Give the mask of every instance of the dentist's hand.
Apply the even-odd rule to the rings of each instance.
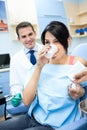
[[[85,69],[79,73],[75,75],[74,79],[76,80],[73,82],[78,83],[80,83],[84,81],[87,81],[87,68]]]

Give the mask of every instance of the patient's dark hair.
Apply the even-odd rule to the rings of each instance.
[[[20,23],[16,26],[16,31],[18,38],[19,36],[18,30],[22,28],[31,27],[34,32],[35,32],[33,25],[29,22],[25,21]]]
[[[54,34],[54,38],[55,36],[56,38],[60,43],[61,44],[62,44],[67,53],[68,44],[68,41],[67,40],[70,36],[68,29],[66,26],[64,26],[66,25],[61,22],[57,21],[53,21],[49,23],[46,27],[42,33],[41,38],[42,43],[45,45],[45,36],[46,32],[50,32],[53,36]]]

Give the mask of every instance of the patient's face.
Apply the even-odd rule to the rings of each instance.
[[[55,44],[57,46],[58,50],[55,54],[53,58],[53,59],[57,60],[61,60],[62,57],[66,55],[66,52],[64,48],[60,42],[56,39],[56,37],[49,32],[46,32],[45,37],[45,44]]]

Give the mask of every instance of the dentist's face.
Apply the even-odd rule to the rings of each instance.
[[[36,41],[35,37],[36,39],[36,34],[32,29],[31,27],[24,27],[26,28],[22,28],[18,30],[19,35],[18,40],[23,43],[23,45],[27,48],[32,49],[35,45],[35,39]]]

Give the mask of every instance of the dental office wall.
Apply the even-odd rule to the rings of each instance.
[[[55,4],[51,3],[51,1],[53,2],[53,0],[47,1],[43,0],[42,1],[40,0],[35,0],[37,17],[39,26],[40,33],[42,32],[43,28],[49,21],[50,20],[56,19],[57,20],[59,19],[60,15],[59,11],[62,11],[60,12],[64,11],[63,9],[63,5],[62,8],[62,10],[61,10],[61,6],[57,6],[57,3],[59,3],[59,1],[61,2],[61,0],[56,0],[54,0],[56,4],[56,8],[58,9],[54,10],[55,8]],[[7,16],[8,26],[8,32],[0,32],[0,54],[6,53],[10,53],[10,57],[11,56],[22,48],[22,44],[20,43],[16,40],[12,40],[11,34],[10,21],[8,10],[7,2],[6,0],[2,0],[5,1],[6,5]],[[73,39],[72,37],[72,42],[70,48],[69,47],[69,52],[71,52],[73,48],[79,44],[86,43],[87,41],[87,37],[74,37]],[[76,4],[78,4],[82,2],[86,2],[86,0],[63,0],[64,2],[68,2]],[[66,16],[65,12],[63,12],[63,13],[62,16],[63,16],[62,19],[59,20],[62,21],[64,19],[65,24],[67,25],[67,20],[68,20]],[[45,11],[45,16],[44,14],[42,18],[41,13],[42,11],[43,15]],[[39,4],[44,5],[46,6],[44,7],[45,6],[41,6],[43,7],[39,6]],[[26,8],[26,6],[24,6],[24,11]],[[14,7],[14,2],[12,6]],[[31,10],[31,14],[32,16],[32,12]],[[29,13],[25,14],[25,15],[29,15],[27,14]],[[50,5],[47,7],[48,6],[45,5]],[[38,40],[39,42],[41,41],[39,40]],[[21,2],[20,5],[21,7]],[[30,7],[30,2],[29,5]],[[14,14],[15,16],[15,11]],[[48,8],[48,10],[46,9]],[[73,8],[72,10],[74,10]],[[44,20],[45,18],[45,22]],[[21,1],[22,3],[22,0]],[[47,4],[44,4],[45,3]]]

